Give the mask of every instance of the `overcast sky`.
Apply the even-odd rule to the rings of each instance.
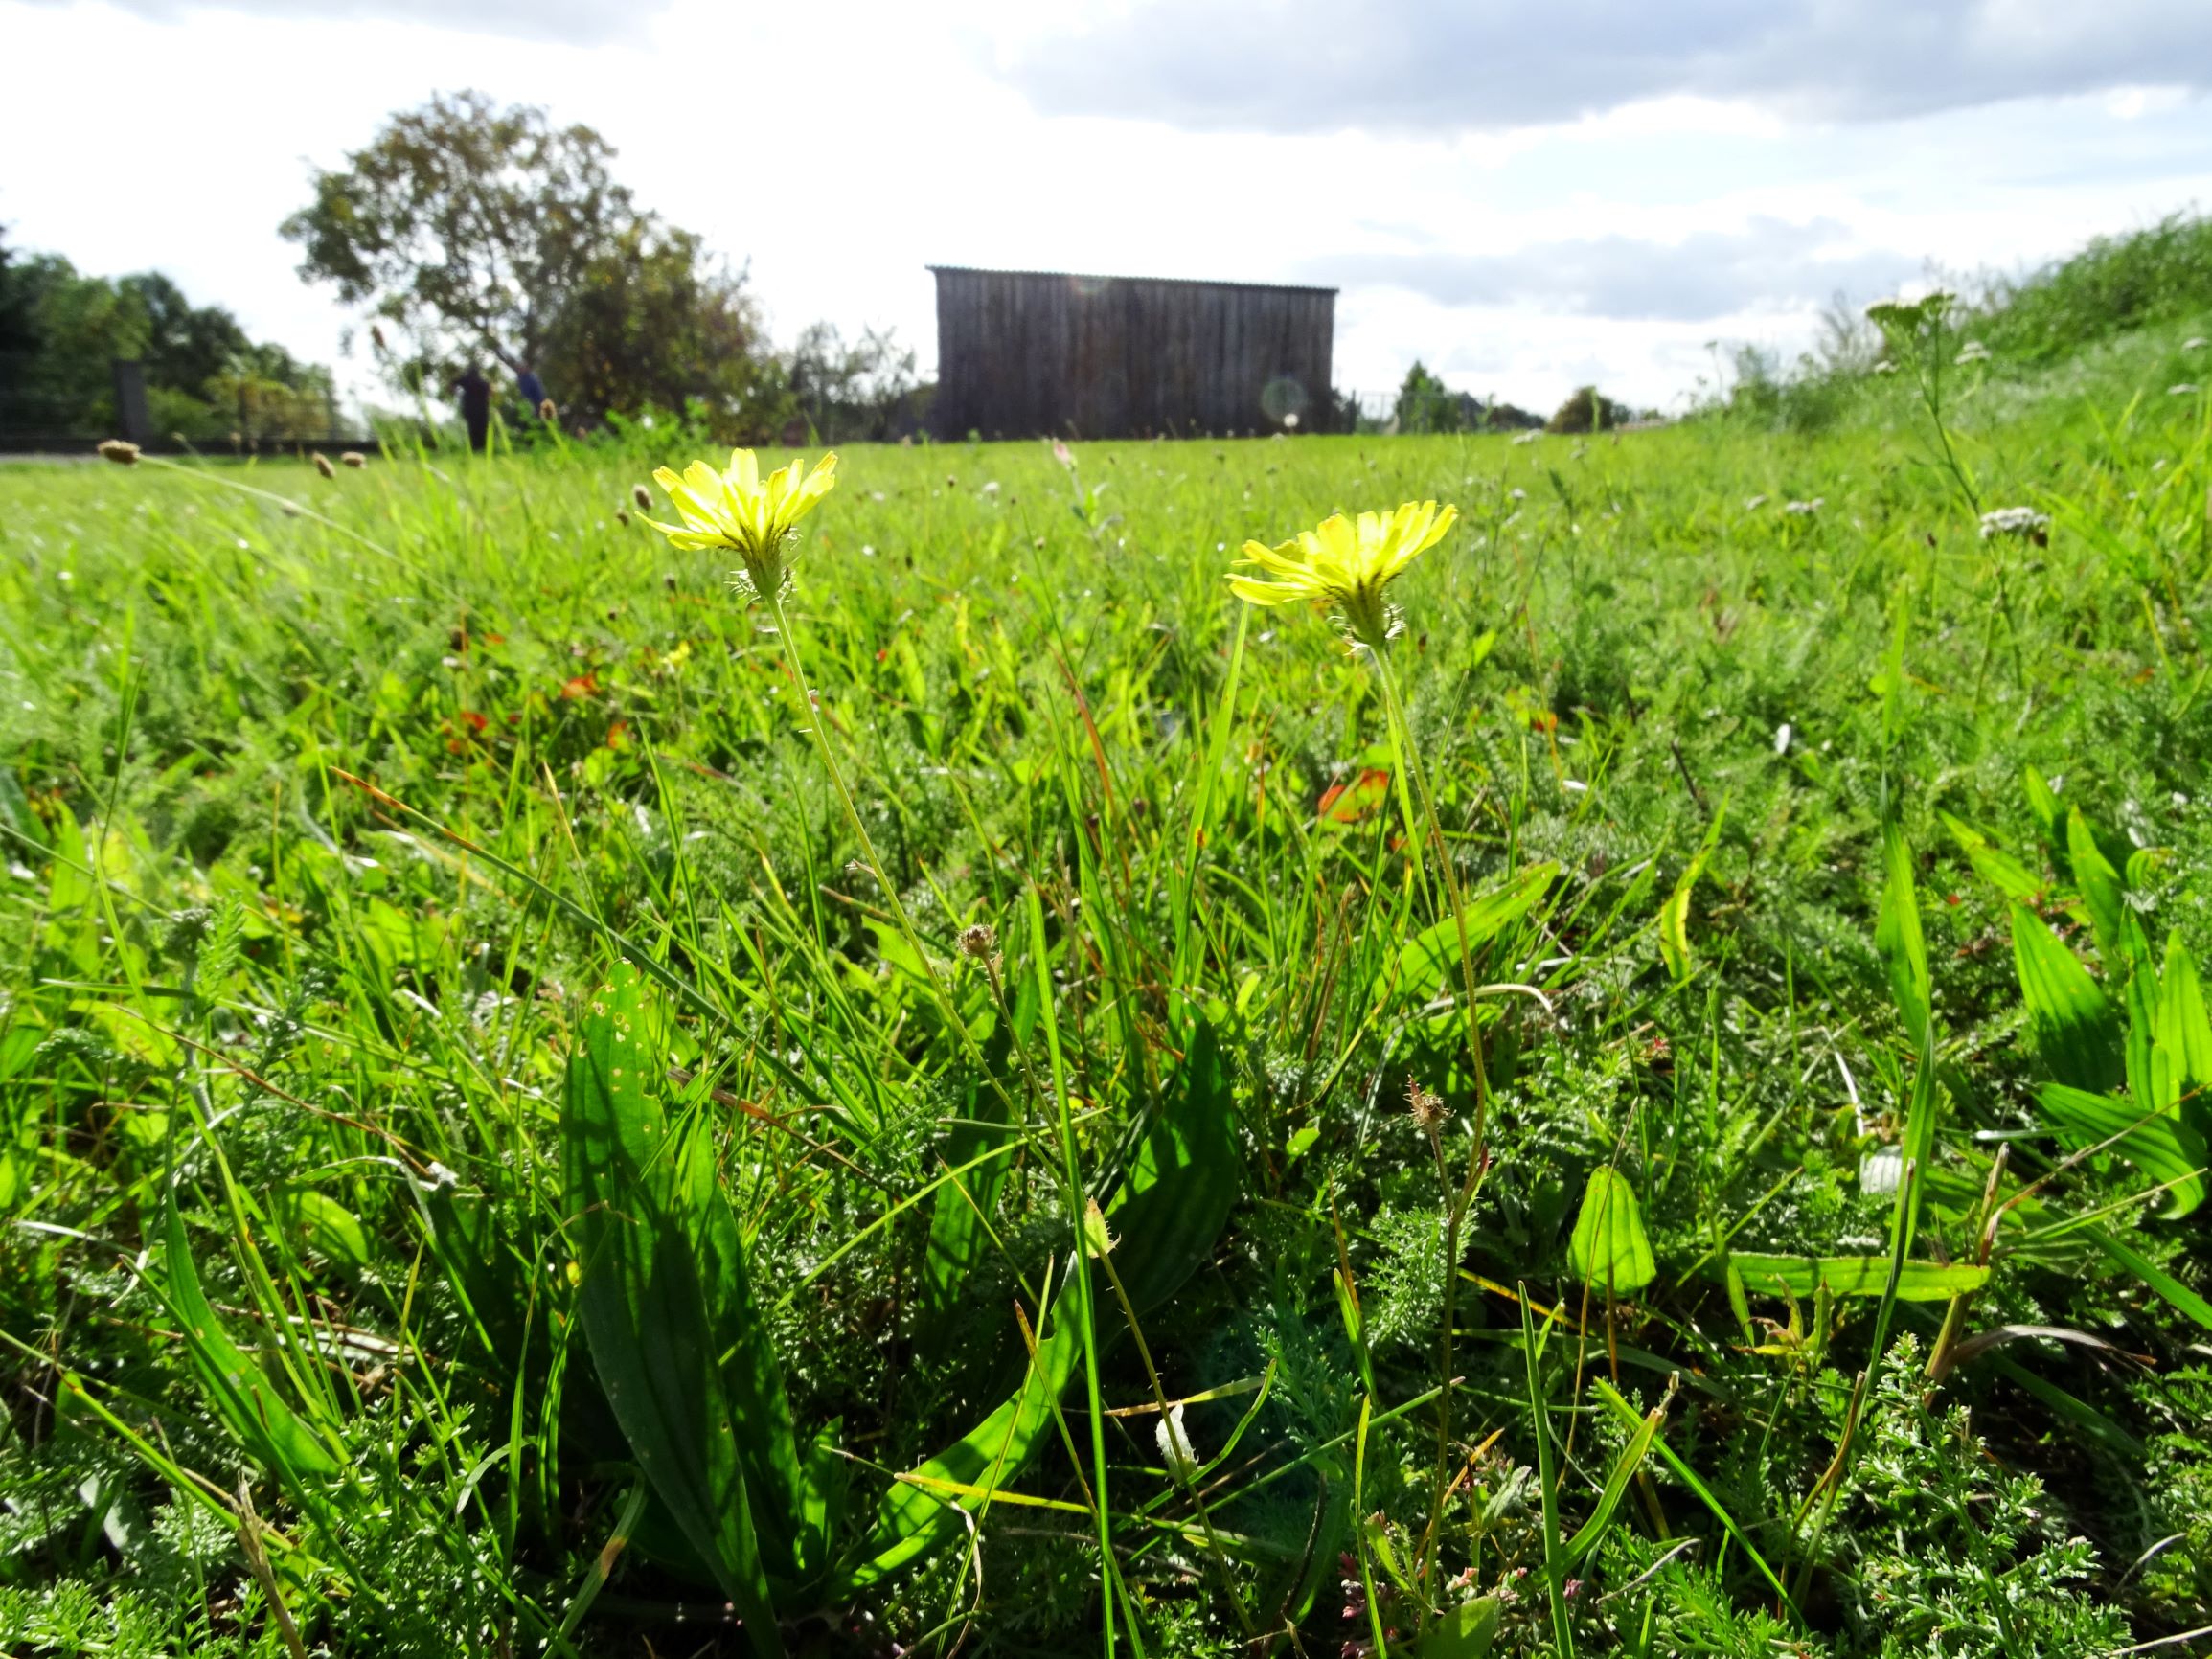
[[[2212,4],[2204,0],[1106,0],[808,1],[775,8],[692,0],[319,0],[310,21],[291,0],[0,0],[0,216],[14,246],[57,251],[95,273],[158,268],[290,349],[366,381],[338,352],[346,319],[328,293],[301,284],[277,223],[307,200],[310,167],[336,167],[392,110],[467,86],[598,127],[640,198],[749,268],[781,341],[813,319],[894,326],[930,367],[935,348],[930,262],[1338,284],[1336,382],[1381,394],[1420,356],[1457,387],[1547,409],[1585,380],[1640,404],[1674,404],[1710,369],[1709,341],[1805,346],[1835,293],[1861,304],[1943,268],[2020,272],[2088,239],[2212,202]]]

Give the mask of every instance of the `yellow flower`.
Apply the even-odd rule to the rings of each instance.
[[[1234,574],[1228,579],[1234,592],[1250,602],[1268,606],[1305,600],[1336,609],[1354,642],[1378,650],[1395,630],[1396,618],[1385,598],[1388,584],[1426,549],[1436,544],[1456,522],[1456,508],[1429,502],[1402,504],[1394,513],[1361,512],[1356,522],[1339,513],[1273,549],[1256,541],[1246,541],[1241,564],[1259,567],[1277,580],[1264,580]]]
[[[753,451],[733,449],[729,470],[718,475],[704,462],[695,461],[681,476],[666,466],[656,469],[654,478],[675,506],[684,523],[677,527],[645,519],[681,550],[726,549],[737,553],[744,568],[734,580],[754,598],[780,600],[789,580],[789,547],[795,524],[834,487],[837,456],[826,453],[810,474],[797,459],[763,481]]]

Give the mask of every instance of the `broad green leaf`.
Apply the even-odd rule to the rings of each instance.
[[[2027,902],[2038,897],[2044,885],[2018,860],[2000,849],[1983,831],[1948,812],[1939,812],[1939,816],[1977,875],[1996,888],[2008,900]]]
[[[176,1322],[195,1377],[219,1417],[260,1463],[296,1489],[302,1476],[333,1477],[343,1466],[332,1447],[291,1409],[258,1365],[236,1346],[221,1327],[203,1291],[172,1190],[164,1202],[164,1278],[153,1285]]]
[[[2109,1148],[2156,1182],[2171,1183],[2164,1214],[2170,1217],[2184,1216],[2199,1208],[2206,1194],[2207,1148],[2203,1135],[2176,1116],[2146,1112],[2133,1097],[2092,1095],[2054,1082],[2038,1090],[2038,1103],[2068,1147],[2077,1149],[2118,1138]]]
[[[678,1212],[696,1157],[678,1145],[650,1086],[659,1065],[658,1044],[648,1028],[641,975],[625,963],[591,1005],[570,1062],[562,1132],[564,1176],[573,1239],[582,1272],[578,1311],[610,1406],[636,1460],[682,1534],[737,1608],[756,1654],[782,1652],[741,1455],[746,1433],[725,1391],[695,1243],[700,1229]]]
[[[1688,979],[1693,966],[1692,950],[1687,932],[1687,923],[1692,895],[1711,851],[1710,837],[1685,867],[1660,912],[1658,933],[1662,958],[1672,978],[1679,985]]]
[[[1110,1230],[1122,1240],[1113,1260],[1135,1310],[1142,1316],[1172,1296],[1209,1255],[1243,1187],[1243,1166],[1238,1152],[1231,1074],[1213,1025],[1201,1018],[1194,1020],[1174,1092],[1133,1158],[1123,1192],[1106,1210]]]
[[[280,1220],[300,1239],[337,1265],[356,1272],[372,1264],[372,1252],[369,1239],[357,1216],[323,1193],[304,1187],[278,1192],[272,1204]]]
[[[1167,1300],[1210,1253],[1242,1185],[1229,1074],[1211,1024],[1200,1019],[1192,1028],[1176,1091],[1129,1166],[1128,1181],[1106,1213],[1110,1231],[1120,1239],[1113,1261],[1131,1302],[1140,1314]],[[1018,1391],[965,1437],[894,1484],[880,1505],[862,1558],[840,1578],[841,1587],[855,1590],[929,1553],[957,1531],[959,1510],[972,1510],[1014,1480],[1049,1427],[1053,1404],[1075,1375],[1083,1357],[1082,1333],[1073,1300],[1063,1296],[1039,1317],[1037,1352]],[[1102,1344],[1119,1336],[1119,1320],[1100,1327]]]
[[[2015,960],[2035,1047],[2057,1080],[2093,1094],[2107,1093],[2126,1082],[2120,1030],[2105,993],[2075,956],[2041,919],[2020,905],[2013,907],[2012,921]]]
[[[2066,847],[2073,877],[2087,910],[2101,960],[2109,977],[2117,985],[2133,965],[2125,937],[2124,921],[2127,914],[2123,883],[2117,870],[2107,858],[2078,807],[2067,810],[2065,821]]]
[[[992,1157],[971,1169],[966,1167],[985,1153],[1007,1144],[1015,1131],[1004,1122],[1006,1107],[999,1093],[976,1082],[967,1091],[965,1119],[946,1139],[940,1154],[946,1170],[951,1172],[931,1202],[930,1229],[923,1263],[916,1347],[925,1359],[943,1359],[946,1345],[958,1332],[957,1309],[992,1247],[988,1222],[994,1215],[1009,1163],[1007,1156]],[[992,1048],[1004,1048],[1003,1039],[993,1039]]]
[[[2063,878],[2071,879],[2070,865],[2067,858],[2065,819],[2056,795],[2038,769],[2031,764],[2024,769],[2023,785],[2029,808],[2047,854]]]
[[[2120,989],[2125,1014],[2123,1056],[2129,1093],[2138,1103],[2140,1113],[2158,1112],[2174,1104],[2180,1095],[2180,1070],[2172,1055],[2158,1046],[2155,1037],[2160,997],[2155,970],[2149,964],[2146,943],[2142,971],[2129,973]],[[2132,917],[2126,923],[2132,927]]]
[[[1441,1615],[1410,1651],[1421,1659],[1489,1659],[1494,1648],[1496,1635],[1502,1615],[1502,1604],[1495,1597],[1486,1596],[1459,1604]]]
[[[1729,1258],[1750,1294],[1813,1296],[1823,1284],[1834,1296],[1881,1297],[1885,1290],[1892,1262],[1888,1256],[1813,1257],[1737,1253]],[[1897,1297],[1905,1302],[1945,1300],[1978,1289],[1988,1280],[1990,1270],[1984,1266],[1914,1261],[1904,1262]]]
[[[823,1540],[802,1535],[803,1505],[797,1437],[769,1330],[757,1306],[737,1219],[721,1189],[709,1120],[697,1115],[679,1135],[674,1211],[705,1297],[706,1328],[719,1352],[718,1364],[731,1418],[739,1432],[739,1454],[764,1557],[771,1573],[803,1578],[824,1563]]]
[[[1657,1272],[1636,1195],[1628,1180],[1608,1165],[1591,1171],[1568,1247],[1569,1268],[1584,1284],[1609,1288],[1616,1294],[1630,1295],[1651,1284]]]
[[[1396,989],[1408,998],[1420,1002],[1460,988],[1461,920],[1448,917],[1409,940],[1400,950],[1396,965]],[[1462,913],[1467,952],[1475,953],[1526,915],[1547,892],[1559,870],[1555,863],[1540,863],[1524,869],[1488,892],[1469,900]],[[1387,968],[1377,980],[1370,995],[1378,1001],[1390,991],[1391,982]]]
[[[2212,1087],[2212,1018],[2208,1018],[2201,979],[2192,954],[2178,932],[2169,936],[2165,967],[2161,980],[2155,1036],[2158,1046],[2172,1056],[2183,1087],[2192,1091]]]
[[[1041,1319],[1037,1353],[1020,1388],[975,1428],[933,1458],[894,1482],[878,1507],[865,1558],[844,1576],[838,1589],[850,1592],[873,1583],[934,1550],[957,1530],[959,1511],[978,1508],[983,1500],[972,1493],[996,1491],[1012,1483],[1052,1420],[1052,1405],[1077,1373],[1083,1353],[1081,1330],[1072,1296],[1062,1294]]]

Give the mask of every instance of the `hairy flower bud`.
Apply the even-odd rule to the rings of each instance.
[[[102,443],[97,446],[99,454],[110,462],[124,466],[135,465],[141,454],[139,446],[129,442],[111,439]]]

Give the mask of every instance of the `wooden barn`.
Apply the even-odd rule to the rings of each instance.
[[[1335,289],[1169,279],[1129,278],[931,266],[937,284],[939,375],[929,423],[939,438],[1114,438],[1266,433],[1292,426],[1328,430],[1333,404],[1331,376]]]

